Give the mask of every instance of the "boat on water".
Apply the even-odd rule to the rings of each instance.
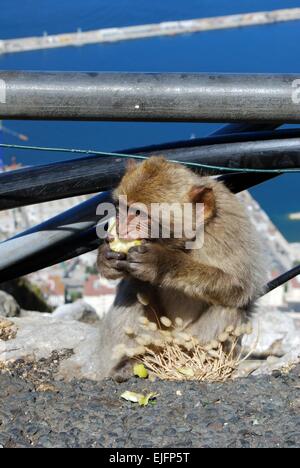
[[[300,221],[300,212],[298,213],[293,213],[289,214],[289,219],[293,221]]]

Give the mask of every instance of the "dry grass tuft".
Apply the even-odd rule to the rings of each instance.
[[[242,335],[252,333],[252,328],[249,323],[238,327],[229,327],[220,334],[217,340],[213,340],[205,346],[200,344],[196,337],[190,335],[184,331],[182,320],[176,318],[174,325],[167,317],[160,317],[160,324],[152,323],[143,316],[140,320],[140,329],[135,335],[132,330],[124,330],[136,346],[129,348],[121,344],[115,351],[134,359],[145,366],[148,370],[151,377],[156,377],[163,380],[195,380],[203,382],[224,382],[229,379],[242,361],[240,349],[239,344]]]

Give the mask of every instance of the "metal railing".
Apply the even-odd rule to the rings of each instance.
[[[103,192],[87,201],[19,235],[0,243],[0,282],[15,278],[77,256],[97,248],[101,242],[96,233],[96,224],[102,221],[95,213],[99,203],[111,199],[108,191],[119,182],[125,170],[126,156],[145,158],[157,154],[186,165],[197,171],[201,165],[213,168],[213,172],[235,193],[252,187],[278,176],[285,171],[300,170],[300,129],[278,129],[282,123],[300,123],[300,104],[297,100],[300,75],[143,74],[0,72],[1,93],[0,108],[0,119],[110,120],[151,121],[238,122],[232,125],[228,125],[209,137],[108,153],[96,151],[69,150],[58,148],[53,150],[62,152],[85,153],[80,159],[22,169],[0,175],[0,210],[9,209],[84,194]],[[300,273],[300,265],[269,284],[266,291],[271,290]],[[26,147],[32,151],[38,148]]]

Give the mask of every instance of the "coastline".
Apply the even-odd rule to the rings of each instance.
[[[300,8],[288,8],[268,11],[260,11],[256,12],[204,18],[196,18],[187,20],[169,21],[131,26],[106,28],[84,31],[80,28],[75,33],[65,33],[49,35],[45,32],[43,36],[24,37],[11,39],[4,39],[0,40],[0,55],[4,54],[39,50],[72,46],[81,46],[89,44],[108,43],[153,37],[170,36],[203,32],[208,31],[264,25],[286,22],[295,21],[300,19]]]

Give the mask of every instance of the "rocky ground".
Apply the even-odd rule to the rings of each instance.
[[[153,382],[134,378],[120,385],[110,380],[99,381],[98,356],[101,351],[98,336],[100,324],[96,315],[81,301],[71,306],[65,306],[51,315],[21,310],[10,295],[0,294],[0,447],[155,447],[159,448],[222,447],[300,447],[300,334],[294,319],[286,314],[274,311],[264,311],[254,317],[254,329],[260,329],[259,336],[256,331],[244,343],[245,348],[252,349],[255,342],[255,360],[245,362],[244,377],[225,383],[206,384],[195,382]],[[144,407],[121,399],[121,394],[126,390],[146,393],[153,392],[158,393],[155,403]]]
[[[300,365],[286,374],[274,371],[272,376],[250,377],[221,384],[201,384],[194,382],[150,382],[138,379],[132,379],[125,383],[117,384],[110,380],[99,383],[87,380],[74,380],[69,383],[54,380],[53,375],[60,359],[60,355],[53,355],[51,359],[41,361],[34,366],[21,361],[2,371],[0,378],[1,397],[0,418],[0,446],[7,448],[53,447],[154,447],[159,448],[224,447],[300,447]],[[119,396],[126,390],[159,393],[155,404],[144,407],[122,400]]]

